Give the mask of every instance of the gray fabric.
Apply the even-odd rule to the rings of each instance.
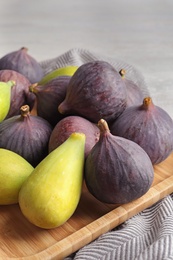
[[[97,60],[103,60],[107,61],[115,67],[118,72],[121,68],[126,70],[126,78],[130,79],[139,86],[146,95],[150,94],[149,93],[145,80],[143,76],[136,68],[131,65],[126,63],[126,62],[105,57],[104,56],[93,53],[87,50],[82,49],[74,48],[61,55],[56,58],[40,62],[46,74],[55,69],[66,66],[70,65],[74,65],[79,66],[87,62]]]
[[[120,260],[173,260],[173,195],[169,195],[151,207],[138,214],[127,221],[120,226],[109,232],[108,232],[65,259],[66,260],[111,260],[115,259]],[[101,60],[105,60],[111,63],[118,71],[123,68],[126,70],[128,78],[134,81],[143,91],[146,95],[150,94],[143,76],[136,68],[122,61],[117,60],[97,55],[86,50],[76,49],[72,49],[58,57],[53,59],[41,62],[41,64],[45,71],[45,74],[59,67],[62,67],[68,65],[77,65],[79,66],[86,62],[98,59]]]
[[[114,230],[110,231],[103,235],[93,242],[79,250],[75,255],[66,259],[85,260],[94,260],[98,259],[103,260],[110,260],[114,259],[121,260],[164,260],[173,259],[173,199],[171,195],[170,195],[160,201],[156,204],[133,217],[127,221],[122,225]]]

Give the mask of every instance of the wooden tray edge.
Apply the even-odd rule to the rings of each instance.
[[[173,192],[173,175],[154,186],[150,188],[148,192],[144,195],[138,199],[134,201],[120,206],[112,210],[108,213],[94,221],[72,234],[65,238],[48,248],[32,256],[28,256],[19,258],[4,258],[4,260],[11,259],[15,259],[20,260],[24,259],[35,260],[46,259],[57,260],[61,260],[80,249],[81,248],[91,242],[97,238],[101,235],[111,230],[126,221],[130,218],[147,208],[151,206],[157,202]]]

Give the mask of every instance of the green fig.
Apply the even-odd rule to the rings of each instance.
[[[84,160],[85,138],[85,134],[76,132],[71,134],[69,138],[66,141],[53,151],[44,159],[37,166],[24,184],[23,184],[19,194],[19,206],[24,216],[33,224],[41,228],[48,229],[54,228],[60,226],[70,218],[76,209],[81,195],[81,191],[83,182]]]
[[[7,82],[2,82],[1,80],[0,85],[0,122],[2,122],[4,120],[8,113],[10,108],[11,96],[11,87],[15,85],[15,82],[11,80]]]
[[[61,67],[54,70],[45,75],[38,83],[40,85],[44,85],[46,84],[53,79],[57,78],[55,77],[64,76],[72,76],[78,68],[78,66],[68,65],[70,66]]]
[[[0,148],[0,205],[5,205],[14,204],[18,203],[18,197],[19,191],[23,183],[28,177],[34,169],[24,158],[17,154],[11,151],[6,149]]]

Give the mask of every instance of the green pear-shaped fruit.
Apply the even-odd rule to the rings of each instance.
[[[11,80],[12,81],[4,82],[0,82],[0,122],[2,122],[5,118],[7,115],[10,108],[11,94],[11,87],[15,85],[15,82]]]
[[[70,66],[61,67],[54,70],[45,75],[39,82],[38,84],[41,85],[43,85],[47,83],[51,80],[59,76],[72,76],[78,68],[78,66],[68,65]]]
[[[4,149],[0,147],[0,205],[5,205],[14,204],[18,203],[18,197],[19,191],[23,183],[28,177],[34,169],[24,158],[17,154],[9,150]]]
[[[84,161],[85,135],[82,133],[72,133],[68,139],[61,145],[49,154],[34,170],[24,184],[23,184],[19,194],[19,205],[23,214],[30,222],[39,227],[47,229],[58,227],[67,221],[72,215],[76,209],[81,195],[81,192],[83,181]]]

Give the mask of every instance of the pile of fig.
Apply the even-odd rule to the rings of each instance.
[[[144,93],[138,85],[128,78],[128,73],[123,68],[119,71],[107,61],[99,60],[87,62],[78,67],[74,66],[61,67],[45,74],[42,67],[34,58],[27,54],[27,48],[23,48],[5,55],[0,60],[0,155],[0,163],[5,166],[0,168],[0,180],[11,179],[14,185],[2,181],[0,188],[0,205],[18,203],[23,214],[30,222],[39,227],[49,229],[62,225],[71,217],[78,205],[82,190],[83,183],[85,183],[88,190],[96,199],[104,203],[117,204],[128,203],[141,197],[149,190],[153,183],[154,177],[154,166],[164,161],[173,151],[173,120],[165,110],[154,104],[152,97]],[[17,178],[15,168],[19,170],[20,174]],[[3,193],[3,186],[6,187],[6,193]],[[13,167],[15,159],[16,165],[14,170]],[[27,171],[21,172],[22,167]]]

